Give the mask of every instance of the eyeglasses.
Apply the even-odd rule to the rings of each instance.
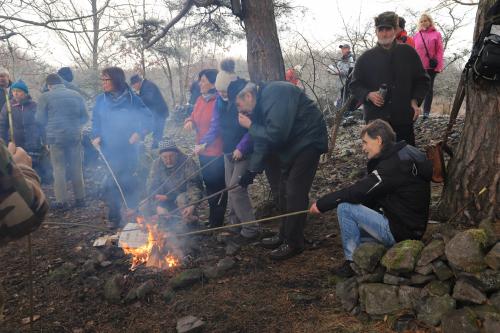
[[[107,81],[112,81],[112,79],[108,78],[100,78],[100,80],[104,82]]]

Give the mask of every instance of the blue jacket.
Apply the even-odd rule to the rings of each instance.
[[[169,116],[169,112],[168,107],[159,89],[156,84],[151,81],[145,79],[142,83],[139,93],[139,95],[144,103],[155,115],[166,118]]]
[[[118,151],[121,149],[126,149],[130,146],[128,140],[133,133],[137,133],[143,137],[152,131],[152,116],[151,112],[139,97],[128,88],[120,96],[114,96],[110,93],[103,93],[97,96],[93,110],[92,123],[92,133],[93,137],[100,137],[103,149],[109,151]]]

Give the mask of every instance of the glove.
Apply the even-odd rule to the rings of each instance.
[[[257,172],[252,172],[254,171],[247,170],[240,178],[239,182],[238,184],[242,187],[246,188],[249,186],[247,185],[253,184],[253,181],[257,174]]]

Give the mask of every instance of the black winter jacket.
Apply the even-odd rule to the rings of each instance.
[[[388,148],[376,158],[371,159],[368,163],[368,175],[351,186],[341,190],[328,194],[317,201],[317,208],[322,212],[336,208],[340,203],[345,202],[356,204],[362,204],[376,210],[381,209],[389,221],[391,232],[398,242],[407,239],[420,239],[425,232],[429,214],[430,196],[430,182],[432,174],[432,163],[426,159],[426,155],[416,148],[401,141]]]
[[[254,143],[254,148],[249,167],[250,171],[259,172],[263,170],[265,157],[270,154],[278,154],[282,167],[286,168],[303,149],[314,146],[320,154],[326,152],[328,148],[328,138],[326,125],[322,113],[311,99],[298,87],[288,82],[280,81],[275,81],[260,85],[257,100],[257,104],[252,116],[252,124],[249,131]]]
[[[144,79],[142,83],[139,93],[139,95],[144,103],[150,110],[155,115],[166,119],[169,115],[168,107],[157,85],[151,81]]]
[[[413,121],[414,111],[411,106],[411,100],[416,99],[419,106],[429,90],[430,80],[424,69],[417,53],[411,46],[394,42],[392,47],[388,49],[378,46],[368,50],[360,56],[355,65],[350,86],[351,91],[358,101],[362,101],[364,106],[365,120],[368,122],[375,119],[383,119],[394,125],[410,125]],[[388,90],[384,105],[380,107],[375,106],[372,102],[367,100],[368,92],[378,91],[382,84],[387,84]]]

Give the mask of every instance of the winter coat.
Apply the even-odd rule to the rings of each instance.
[[[39,151],[42,145],[43,127],[35,120],[35,116],[37,109],[37,104],[29,96],[24,100],[19,103],[14,100],[11,100],[12,117],[14,129],[14,137],[16,145],[24,148],[27,152],[31,152],[35,153]],[[5,104],[0,113],[0,137],[6,142],[10,141],[9,131],[10,127],[6,105]]]
[[[162,118],[166,118],[169,116],[169,112],[168,107],[157,85],[151,81],[145,79],[142,82],[140,90],[139,95],[144,103],[150,110],[154,114]]]
[[[214,91],[209,94],[200,96],[195,103],[193,111],[191,115],[188,119],[192,121],[196,130],[196,143],[198,144],[207,143],[207,141],[203,142],[201,141],[209,131],[214,113],[217,96]],[[200,155],[213,157],[222,155],[222,139],[219,132],[217,133],[215,138],[207,145],[205,149]]]
[[[388,121],[393,125],[407,125],[412,124],[414,112],[410,101],[415,98],[419,106],[422,102],[429,89],[430,80],[415,50],[408,45],[393,43],[389,50],[378,45],[362,54],[357,60],[349,88],[358,101],[363,101],[366,122],[376,119],[382,119]],[[378,91],[382,84],[387,84],[388,90],[384,105],[379,108],[366,98],[369,92]]]
[[[347,55],[343,56],[342,56],[341,60],[337,62],[337,64],[339,75],[341,82],[342,85],[345,85],[347,81],[349,75],[354,67],[355,63],[353,55],[350,51]]]
[[[183,206],[191,202],[201,199],[202,195],[202,182],[198,172],[199,168],[195,162],[179,151],[177,161],[173,167],[167,168],[161,158],[157,158],[152,164],[147,182],[147,192],[149,196],[154,192],[161,195],[168,195],[167,201],[174,203],[178,206]],[[181,184],[180,188],[176,188]],[[183,165],[181,169],[178,168]],[[190,177],[190,180],[186,180]]]
[[[431,27],[426,30],[421,30],[413,36],[415,44],[415,48],[420,58],[425,69],[432,69],[429,65],[429,58],[436,58],[438,62],[437,68],[433,69],[437,72],[441,72],[444,67],[444,63],[443,59],[444,51],[442,39],[441,35],[435,28]],[[425,46],[426,46],[429,54],[427,57]]]
[[[415,47],[415,43],[412,37],[407,35],[407,31],[403,30],[396,36],[396,41],[401,44],[406,44],[412,46],[414,49]]]
[[[130,145],[129,140],[133,133],[137,133],[143,137],[152,131],[152,116],[151,112],[145,105],[139,96],[136,95],[128,86],[121,94],[117,95],[110,93],[103,93],[97,96],[93,110],[92,123],[92,136],[95,138],[100,136],[102,149],[106,152],[116,154],[116,153],[123,154],[134,151],[133,145]]]
[[[62,84],[56,84],[47,92],[43,93],[39,99],[37,111],[35,117],[38,122],[44,126],[47,144],[54,144],[63,145],[67,144],[72,145],[81,141],[81,133],[83,125],[88,121],[89,117],[86,108],[84,100],[80,94],[67,88]]]
[[[316,148],[320,154],[328,150],[328,138],[326,126],[322,113],[311,99],[299,88],[290,83],[282,81],[275,81],[260,85],[255,109],[252,114],[252,124],[249,128],[249,132],[254,143],[254,150],[250,159],[249,170],[259,172],[263,170],[265,157],[270,154],[278,154],[281,164],[285,169],[289,167],[297,155],[303,150],[309,147]]]
[[[0,109],[3,108],[4,105],[6,101],[4,90],[3,91],[0,87]],[[5,89],[8,89],[9,93],[9,98],[12,102],[13,99],[13,96],[10,88],[12,84],[12,82],[9,82],[9,86]]]
[[[430,196],[430,184],[432,173],[432,164],[420,150],[401,141],[381,153],[379,157],[369,160],[367,168],[369,174],[351,186],[329,194],[318,200],[316,204],[318,209],[323,212],[336,208],[341,203],[346,202],[356,204],[362,204],[376,210],[381,208],[383,213],[389,221],[391,232],[397,242],[407,239],[421,239],[426,229],[429,214]]]
[[[48,210],[48,203],[44,194],[41,189],[40,180],[35,171],[31,168],[25,165],[16,165],[13,161],[4,143],[0,141],[0,210],[3,214],[0,214],[0,246],[4,245],[11,240],[19,238],[30,233],[38,228],[43,220]]]

